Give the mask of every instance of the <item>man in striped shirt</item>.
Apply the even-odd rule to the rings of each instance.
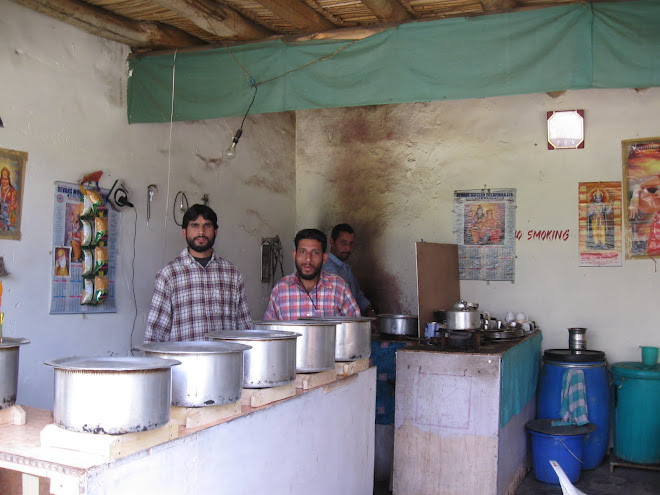
[[[316,229],[304,229],[297,233],[295,240],[295,249],[292,254],[296,268],[296,272],[281,279],[272,290],[269,303],[263,319],[267,320],[293,320],[306,317],[337,316],[360,316],[360,311],[348,285],[341,277],[322,271],[322,266],[327,260],[327,239],[324,233]]]
[[[217,216],[211,208],[205,205],[195,204],[185,212],[182,224],[182,233],[188,245],[175,260],[169,263],[158,273],[145,333],[145,342],[204,340],[206,333],[222,330],[251,328],[251,320],[246,300],[243,277],[234,265],[216,255],[212,247],[217,234]]]

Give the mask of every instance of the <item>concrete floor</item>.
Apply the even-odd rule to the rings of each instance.
[[[582,472],[579,481],[573,485],[587,495],[660,495],[660,471],[616,466],[611,473],[609,460],[607,457],[604,463],[597,469]],[[516,491],[514,495],[562,495],[562,490],[560,486],[537,481],[532,470],[530,471]],[[376,481],[374,487],[374,495],[391,495],[388,481]]]
[[[660,471],[646,469],[617,466],[610,472],[609,458],[605,458],[604,464],[594,470],[582,471],[579,480],[573,484],[578,489],[588,495],[660,495]],[[541,482],[536,479],[532,470],[525,478],[514,495],[562,495],[561,486]]]

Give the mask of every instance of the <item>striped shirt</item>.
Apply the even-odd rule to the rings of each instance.
[[[160,270],[157,276],[145,334],[145,342],[197,340],[204,340],[206,333],[222,330],[251,328],[251,320],[246,300],[244,285],[242,275],[234,265],[214,254],[206,267],[201,266],[185,248],[179,256]]]
[[[303,287],[296,273],[286,276],[279,281],[272,290],[269,303],[263,320],[293,320],[304,317],[339,316],[360,316],[360,311],[352,295],[349,287],[343,279],[336,275],[321,271],[318,283],[309,293]]]

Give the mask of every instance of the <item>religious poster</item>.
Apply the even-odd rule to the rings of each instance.
[[[623,183],[625,201],[626,237],[626,259],[649,258],[660,256],[660,137],[622,141]]]
[[[620,182],[589,182],[579,184],[579,266],[621,266],[622,262],[622,198]]]
[[[454,191],[454,241],[458,245],[459,265],[459,279],[464,280],[502,280],[511,281],[515,280],[515,214],[516,208],[515,189],[481,189],[483,190]]]
[[[84,226],[85,222],[81,222],[80,206],[82,201],[82,194],[79,184],[60,182],[55,182],[51,272],[51,291],[50,314],[102,313],[116,312],[115,289],[116,253],[119,219],[119,212],[111,208],[107,208],[107,219],[98,222],[108,234],[97,247],[92,247],[83,238],[88,234],[99,239],[99,229],[94,221],[86,221],[95,225],[86,235]],[[91,291],[90,298],[102,291],[104,296],[102,303],[84,303],[83,294]],[[85,272],[85,266],[93,266],[99,276],[94,277]],[[101,196],[107,201],[108,190],[100,189]],[[94,283],[92,291],[86,289]]]
[[[0,239],[20,240],[21,236],[21,227],[22,205],[24,186],[25,169],[28,155],[27,152],[6,149],[0,148]]]

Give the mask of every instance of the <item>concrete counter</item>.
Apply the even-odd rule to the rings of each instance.
[[[152,493],[167,494],[262,494],[283,493],[300,494],[373,493],[375,391],[376,369],[372,368],[310,390],[297,389],[294,397],[256,408],[242,406],[240,415],[215,424],[189,429],[180,426],[178,438],[115,460],[107,461],[93,455],[66,449],[41,447],[39,435],[42,429],[53,421],[50,411],[25,407],[28,422],[24,425],[9,425],[0,427],[0,468],[50,480],[50,492],[58,495],[119,493],[123,495]],[[30,493],[39,493],[38,486]]]

